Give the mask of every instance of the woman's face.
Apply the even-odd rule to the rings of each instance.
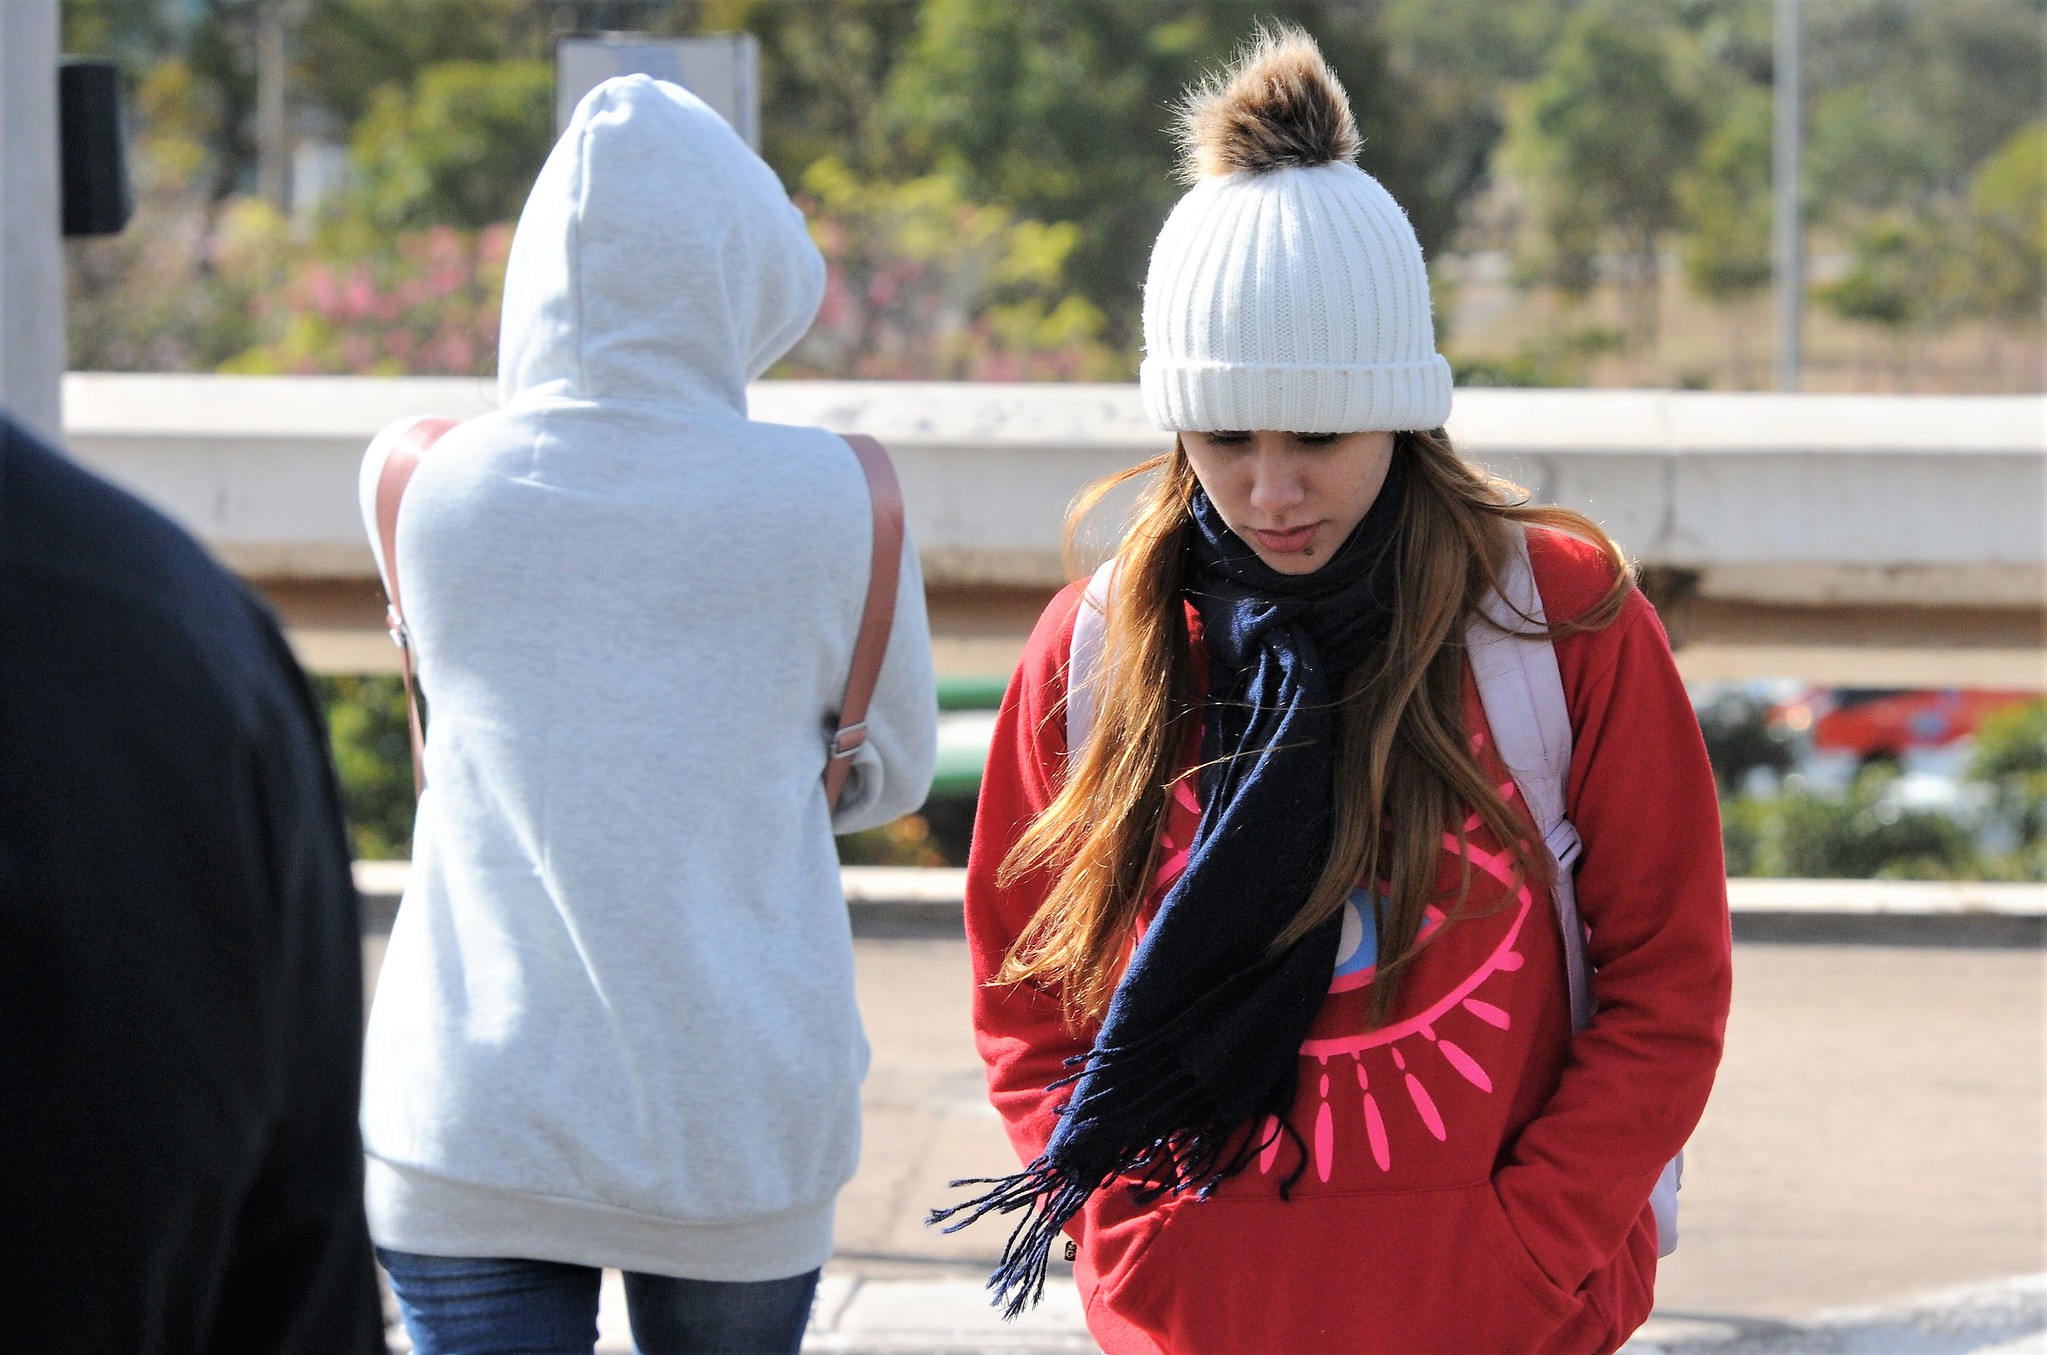
[[[1179,437],[1194,474],[1227,525],[1271,568],[1284,574],[1309,574],[1324,566],[1365,515],[1381,490],[1391,461],[1396,435],[1386,431],[1328,434],[1257,432],[1182,432]]]

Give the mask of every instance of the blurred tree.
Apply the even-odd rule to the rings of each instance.
[[[353,136],[352,163],[357,177],[352,207],[382,229],[444,225],[471,230],[516,218],[533,181],[553,142],[553,68],[533,61],[459,61],[423,66],[410,90],[387,85],[375,93]]]
[[[1718,694],[1698,707],[1697,714],[1721,796],[1726,797],[1739,793],[1751,772],[1761,767],[1781,776],[1792,769],[1797,756],[1791,735],[1768,720],[1769,701],[1737,689],[1731,689]]]
[[[1891,795],[1896,770],[1878,767],[1863,771],[1843,803],[1808,796],[1786,797],[1781,850],[1784,874],[1791,877],[1860,879],[1867,878],[1925,879],[1969,878],[1976,861],[1970,829],[1945,813],[1897,807]]]
[[[2047,18],[2047,0],[1833,0],[1810,7],[1807,77],[1811,90],[1807,151],[1808,190],[1818,221],[1853,229],[1870,215],[1906,210],[1921,214],[1934,199],[1963,197],[1978,166],[2024,125],[2039,118],[2043,100],[2041,26]]]
[[[1813,289],[1813,296],[1843,319],[1867,323],[1887,332],[1892,348],[1894,379],[1901,389],[1911,390],[1915,379],[1914,342],[1922,335],[1954,320],[1966,304],[1968,295],[1967,254],[1954,245],[1967,240],[1967,222],[1954,211],[1895,209],[1867,220],[1852,236],[1850,267],[1839,279]]]
[[[1849,227],[1873,214],[1928,200],[1939,182],[1943,158],[1937,144],[1925,134],[1917,108],[1890,91],[1867,83],[1816,91],[1811,102],[1805,164],[1808,196],[1818,223]]]
[[[829,156],[869,175],[912,177],[911,167],[900,163],[883,110],[889,78],[917,35],[923,0],[837,0],[827,5],[801,0],[734,0],[708,8],[699,21],[701,31],[749,31],[761,44],[762,154],[789,186],[797,185],[808,167]]]
[[[341,787],[355,856],[359,859],[403,858],[409,855],[414,813],[414,799],[407,714],[402,682],[396,677],[321,676],[315,679],[315,688],[325,710],[331,750]]]
[[[1766,93],[1746,84],[1729,91],[1719,123],[1705,139],[1695,164],[1678,182],[1678,199],[1687,225],[1680,250],[1685,279],[1696,294],[1725,306],[1765,291],[1773,279],[1771,170],[1772,108]],[[1751,385],[1746,339],[1751,326],[1737,317],[1728,329],[1736,385]]]
[[[1969,189],[1969,210],[1971,230],[1971,291],[1975,308],[1986,314],[2017,320],[2038,320],[2043,302],[2043,287],[2047,287],[2047,122],[2034,122],[2014,133],[1998,151],[1982,162]]]
[[[1991,789],[1990,813],[2000,821],[2013,840],[2016,869],[2012,873],[2024,878],[2047,879],[2047,699],[2001,711],[1986,719],[1976,736],[1976,748],[1968,772],[1969,779]]]
[[[909,162],[945,173],[973,201],[999,204],[1036,220],[1074,222],[1081,228],[1068,271],[1075,288],[1103,310],[1111,344],[1132,347],[1149,241],[1184,187],[1172,175],[1171,106],[1203,69],[1226,60],[1262,17],[1297,22],[1315,36],[1350,93],[1364,140],[1359,162],[1403,202],[1427,250],[1446,241],[1460,205],[1482,173],[1491,138],[1485,110],[1445,104],[1446,90],[1424,85],[1392,64],[1371,5],[1300,0],[1261,4],[1183,0],[1048,0],[1022,5],[999,0],[926,0],[917,39],[890,81],[887,108]]]
[[[921,0],[630,0],[313,0],[297,44],[302,83],[310,99],[342,128],[355,127],[371,110],[380,90],[414,90],[424,69],[451,61],[553,61],[554,40],[568,33],[614,30],[666,35],[748,31],[760,41],[762,153],[792,188],[811,164],[829,154],[869,171],[888,168],[891,152],[879,110],[889,75],[916,33]]]
[[[529,99],[561,33],[616,28],[668,33],[750,30],[762,43],[763,151],[789,186],[828,156],[869,186],[944,174],[962,204],[1004,208],[1013,220],[1077,228],[1042,319],[1007,318],[1028,350],[1069,295],[1102,315],[1095,342],[1131,354],[1146,244],[1180,188],[1170,177],[1170,103],[1269,13],[1303,22],[1347,79],[1366,139],[1362,160],[1407,206],[1427,249],[1440,255],[1484,182],[1504,127],[1516,136],[1471,242],[1522,232],[1522,265],[1566,288],[1590,286],[1601,254],[1623,254],[1635,332],[1654,323],[1635,208],[1664,207],[1663,243],[1677,225],[1691,286],[1731,301],[1757,276],[1759,128],[1770,75],[1769,5],[1752,0],[1294,0],[1032,0],[289,0],[299,8],[290,91],[296,130],[339,140],[376,131],[373,198],[385,231],[453,224],[472,242],[485,217],[511,218],[544,151],[552,116],[536,98],[517,113],[490,82],[430,91],[425,73],[454,61],[526,63]],[[1818,249],[1852,255],[1835,301],[1893,335],[1901,363],[1918,336],[1968,314],[1998,318],[1985,341],[2038,322],[2038,146],[2020,135],[2040,118],[2042,0],[1814,0],[1808,5],[1809,191]],[[275,358],[282,335],[234,300],[264,270],[248,260],[291,243],[257,212],[224,206],[253,182],[254,24],[255,0],[64,0],[66,47],[122,59],[136,95],[139,220],[124,239],[73,245],[74,351],[94,366],[209,366],[259,344]],[[1590,346],[1545,338],[1511,359],[1493,353],[1474,378],[1580,380]],[[142,97],[158,64],[178,64],[177,137],[151,133]],[[324,231],[294,247],[324,254],[336,279],[367,261],[360,239]],[[144,184],[145,159],[183,175],[176,193]],[[1558,94],[1547,133],[1532,125],[1541,94]],[[462,134],[475,121],[496,127],[488,145]],[[1690,104],[1695,156],[1679,148]],[[1907,296],[1913,273],[1937,283]]]
[[[1542,75],[1514,98],[1503,156],[1531,200],[1536,252],[1533,272],[1569,292],[1582,291],[1592,281],[1594,253],[1612,240],[1626,266],[1623,282],[1633,337],[1645,342],[1656,334],[1659,255],[1664,235],[1683,221],[1676,189],[1680,176],[1693,164],[1706,130],[1695,55],[1669,12],[1611,0],[1591,0],[1571,15]]]
[[[172,59],[147,66],[130,105],[134,130],[129,153],[137,215],[120,236],[66,241],[68,364],[72,370],[208,371],[255,340],[247,310],[250,295],[268,284],[265,253],[253,243],[271,235],[276,216],[259,204],[220,204],[210,201],[208,137],[215,126],[201,84],[188,64]]]
[[[131,81],[139,79],[148,66],[173,46],[176,30],[174,18],[158,0],[64,0],[60,8],[61,44],[64,54],[115,59]]]
[[[283,249],[283,263],[270,265],[268,286],[246,286],[250,345],[220,365],[222,371],[247,374],[491,375],[495,372],[500,308],[512,227],[504,222],[471,232],[444,225],[392,232],[369,231],[346,221],[323,230],[316,251]],[[287,245],[282,221],[274,227],[273,249]],[[241,282],[239,270],[223,268],[228,277]]]
[[[1687,282],[1701,295],[1716,301],[1732,300],[1766,287],[1771,279],[1771,107],[1767,97],[1746,88],[1733,95],[1723,117],[1703,143],[1697,162],[1678,184],[1678,195],[1688,228],[1682,253]]]
[[[1505,5],[1496,0],[1386,0],[1383,12],[1384,31],[1403,64],[1412,71],[1474,84],[1476,101],[1495,101],[1503,86],[1525,83],[1539,75],[1577,0],[1521,0]]]
[[[949,860],[944,844],[937,840],[925,816],[915,813],[870,830],[837,837],[835,843],[841,865],[940,867],[964,865],[964,858]]]
[[[1920,111],[1925,134],[1940,148],[1940,186],[1959,192],[1972,169],[2003,144],[2014,130],[2040,116],[2047,87],[2043,85],[2042,25],[2047,19],[2047,3],[2042,0],[1887,0],[1887,8],[1910,16],[1905,40],[1885,53],[1885,80],[1877,83],[1891,97]]]
[[[538,61],[551,64],[547,8],[530,0],[309,0],[304,18],[294,32],[293,92],[296,97],[327,114],[344,134],[369,112],[380,89],[413,90],[426,68],[451,62]]]
[[[1097,307],[1064,287],[1064,265],[1080,233],[1074,225],[1020,220],[1005,208],[968,203],[948,176],[933,174],[901,184],[863,179],[842,163],[829,157],[810,167],[802,186],[813,235],[829,263],[826,293],[817,322],[776,373],[780,375],[881,379],[1103,379],[1119,365],[1099,339],[1104,319]]]
[[[1725,837],[1732,856],[1739,853],[1745,871],[1772,876],[1853,879],[1952,879],[1977,877],[1981,869],[1969,827],[1948,814],[1898,805],[1895,767],[1873,766],[1864,770],[1843,798],[1837,800],[1800,792],[1768,800],[1737,801],[1725,808]]]

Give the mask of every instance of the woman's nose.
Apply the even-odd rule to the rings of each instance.
[[[1252,466],[1251,506],[1260,513],[1282,515],[1297,506],[1306,495],[1298,473],[1286,457],[1267,454],[1256,457]]]

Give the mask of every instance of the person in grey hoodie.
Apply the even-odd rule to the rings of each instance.
[[[601,1267],[622,1268],[636,1340],[644,1351],[797,1349],[819,1268],[831,1248],[834,1199],[859,1157],[858,1091],[869,1057],[855,1004],[849,927],[831,837],[888,821],[921,805],[933,770],[936,711],[921,575],[907,539],[893,629],[857,762],[835,815],[821,790],[828,722],[845,685],[866,589],[873,530],[864,475],[845,442],[823,430],[750,422],[745,388],[804,334],[821,300],[825,265],[774,174],[710,108],[680,88],[639,75],[607,81],[584,99],[541,172],[517,228],[507,270],[496,412],[456,426],[426,456],[408,488],[396,534],[405,604],[430,722],[410,884],[394,926],[368,1026],[363,1116],[370,1226],[417,1351],[590,1351]],[[381,446],[363,465],[363,507],[372,542]]]

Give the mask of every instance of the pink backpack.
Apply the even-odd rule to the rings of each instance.
[[[1544,609],[1529,563],[1525,534],[1516,526],[1512,551],[1496,591],[1481,609],[1486,619],[1474,617],[1465,628],[1468,654],[1496,747],[1541,832],[1554,867],[1556,912],[1561,933],[1574,1031],[1585,1029],[1594,1016],[1583,925],[1576,905],[1573,868],[1582,851],[1582,841],[1566,814],[1566,789],[1572,752],[1572,730],[1560,670],[1548,637],[1523,633],[1526,624],[1543,625]],[[1069,659],[1066,728],[1068,749],[1079,749],[1093,726],[1102,652],[1106,637],[1106,609],[1117,561],[1113,558],[1093,573],[1076,616]],[[1665,1166],[1651,1195],[1660,1255],[1670,1255],[1678,1241],[1677,1212],[1683,1153]]]
[[[898,481],[887,453],[875,438],[856,434],[843,437],[858,459],[868,483],[873,516],[873,544],[868,587],[850,670],[823,774],[827,804],[836,810],[858,749],[865,741],[865,716],[885,657],[897,596],[904,529],[904,505]],[[416,796],[425,790],[424,729],[418,704],[409,631],[404,620],[396,550],[398,514],[404,491],[425,452],[457,422],[446,418],[421,417],[401,421],[383,430],[372,444],[389,441],[376,489],[375,510],[388,601],[387,622],[400,652],[407,701]]]

